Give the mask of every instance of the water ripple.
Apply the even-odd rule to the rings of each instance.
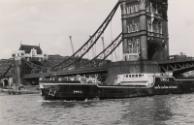
[[[15,95],[7,96],[0,96],[0,125],[92,125],[142,125],[185,125],[194,125],[194,105],[194,94],[187,94],[185,95],[172,95],[158,96],[139,98],[135,98],[115,100],[104,100],[74,101],[45,101],[38,95],[27,95],[13,96]]]

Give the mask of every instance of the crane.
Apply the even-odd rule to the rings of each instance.
[[[72,52],[72,53],[76,52],[74,50],[73,40],[72,42],[72,36],[70,35],[69,37],[71,46]]]

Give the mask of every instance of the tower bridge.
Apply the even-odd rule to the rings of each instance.
[[[95,74],[102,75],[110,74],[113,76],[119,73],[132,72],[143,72],[147,73],[151,72],[155,73],[162,72],[172,72],[176,76],[183,72],[190,71],[194,69],[194,58],[190,58],[170,59],[169,52],[168,20],[167,12],[168,10],[168,0],[119,0],[105,19],[102,23],[86,42],[76,51],[69,57],[66,58],[60,62],[45,67],[46,60],[40,63],[36,63],[33,61],[25,59],[15,60],[15,69],[18,75],[19,74],[17,79],[23,79],[17,81],[37,81],[41,77],[56,77],[78,75],[91,75]],[[84,59],[84,57],[96,45],[100,38],[107,28],[114,16],[116,12],[120,6],[121,11],[121,15],[122,31],[112,42],[94,57],[90,60]],[[122,46],[123,55],[123,59],[116,62],[112,62],[106,59],[120,46]],[[23,69],[28,69],[30,70],[22,74]],[[111,83],[112,78],[108,78],[109,83]],[[16,63],[20,61],[22,63]]]

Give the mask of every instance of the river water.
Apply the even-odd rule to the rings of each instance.
[[[0,95],[0,125],[118,125],[116,124],[123,125],[194,125],[194,94],[186,94],[184,95],[170,95],[147,97],[139,98],[135,98],[116,100],[96,100],[75,102],[57,101],[44,101],[40,95]]]

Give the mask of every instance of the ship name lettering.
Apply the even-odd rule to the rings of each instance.
[[[81,94],[84,93],[80,90],[74,90],[73,93],[76,94]]]
[[[158,89],[177,89],[177,86],[156,86],[153,88]]]

